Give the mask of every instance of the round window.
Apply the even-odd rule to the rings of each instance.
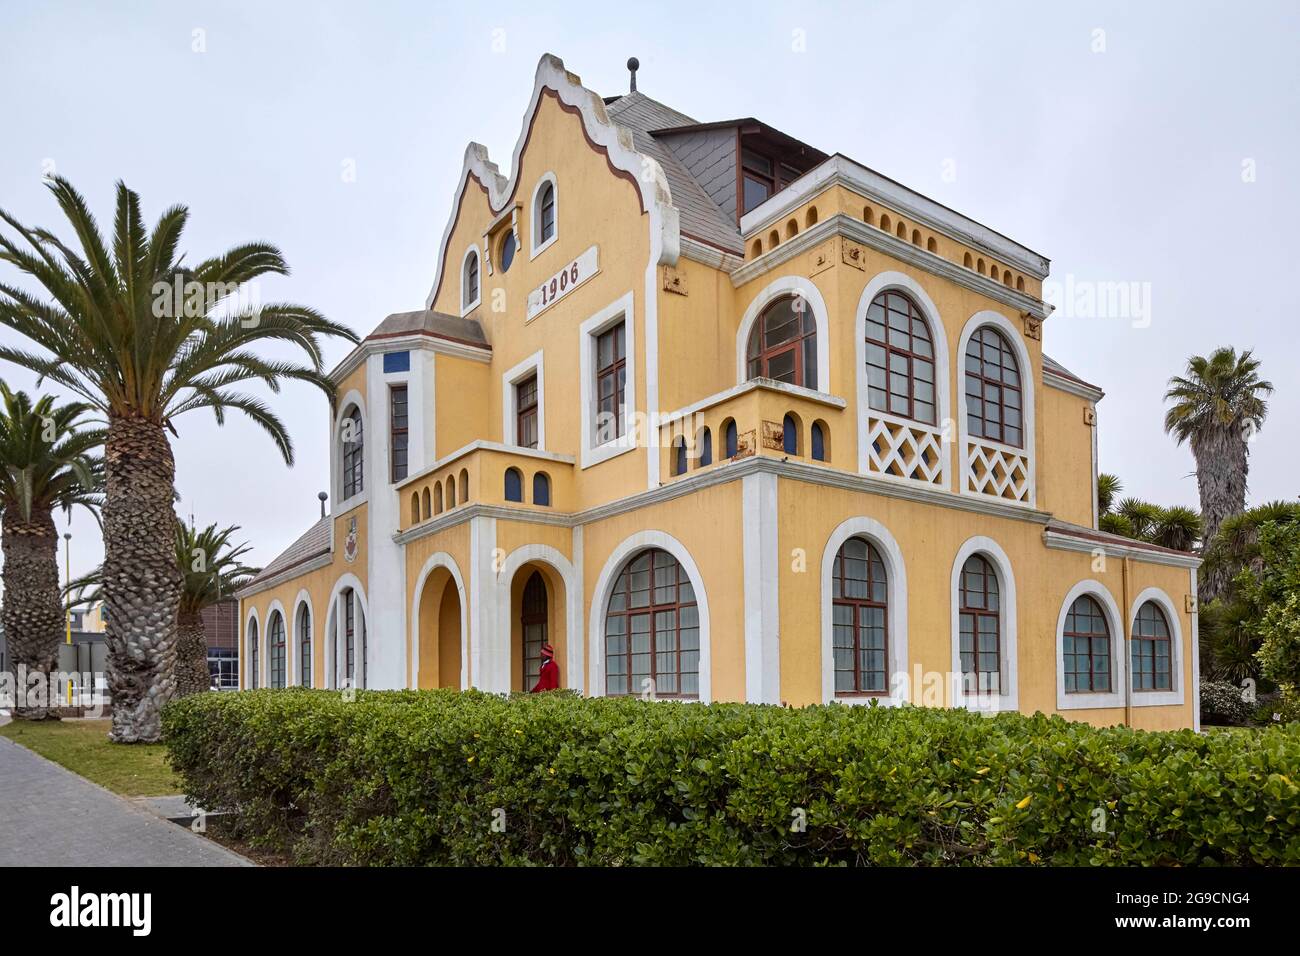
[[[501,250],[501,269],[503,273],[510,269],[516,250],[516,243],[513,231],[508,231],[502,243]]]

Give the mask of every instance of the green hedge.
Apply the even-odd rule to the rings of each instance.
[[[1142,732],[1011,714],[990,717],[939,709],[824,706],[801,709],[580,699],[561,692],[506,699],[476,692],[357,692],[352,702],[333,691],[264,691],[198,694],[169,704],[163,718],[171,762],[200,806],[238,810],[239,828],[256,843],[288,850],[302,863],[374,865],[469,864],[619,865],[848,864],[907,865],[968,864],[1151,865],[1300,863],[1300,724],[1245,733]]]

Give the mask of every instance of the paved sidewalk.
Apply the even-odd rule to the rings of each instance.
[[[11,741],[0,736],[0,866],[252,866],[250,861],[90,782]]]

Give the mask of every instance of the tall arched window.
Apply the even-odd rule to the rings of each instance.
[[[1067,614],[1063,637],[1064,681],[1066,693],[1095,692],[1111,692],[1110,632],[1106,617],[1099,603],[1092,597],[1086,594],[1078,597],[1072,604]]]
[[[685,474],[687,469],[687,451],[684,437],[680,435],[673,439],[672,446],[672,476],[678,476]]]
[[[424,520],[430,518],[433,512],[429,487],[425,487],[422,492],[422,511]],[[441,509],[439,501],[439,511]]]
[[[248,653],[249,675],[248,684],[251,689],[257,689],[259,685],[259,643],[258,626],[256,620],[252,619],[248,624]]]
[[[817,389],[817,349],[815,320],[811,306],[802,296],[792,295],[779,298],[768,305],[755,321],[747,346],[747,378],[764,377],[795,385]]]
[[[818,461],[826,461],[826,455],[825,426],[822,422],[818,421],[812,424],[810,431],[811,459]]]
[[[342,482],[344,499],[350,498],[364,491],[364,442],[362,417],[359,408],[353,406],[345,417],[341,431],[342,449]]]
[[[523,691],[530,691],[536,684],[540,675],[542,645],[547,642],[548,612],[546,587],[540,572],[534,570],[525,585],[521,603],[521,619],[523,674]]]
[[[286,686],[287,670],[287,648],[285,623],[282,613],[276,610],[272,615],[268,627],[269,661],[269,686],[276,689],[282,689]]]
[[[300,683],[302,687],[312,687],[311,615],[308,606],[304,603],[299,607],[298,622],[299,667]]]
[[[834,560],[832,582],[833,647],[836,695],[884,694],[888,692],[887,651],[888,582],[885,566],[874,545],[862,538],[851,537],[841,546]]]
[[[619,574],[609,600],[605,622],[606,693],[612,696],[651,692],[658,697],[698,698],[700,644],[698,611],[695,593],[686,573],[674,557],[661,549],[650,549],[631,558]]]
[[[539,246],[554,237],[556,228],[555,211],[555,189],[554,184],[548,182],[542,189],[537,201],[537,239],[533,246]]]
[[[356,603],[354,590],[349,587],[342,592],[343,603],[344,633],[344,675],[348,685],[354,687],[359,686],[356,680]]]
[[[467,254],[463,265],[462,288],[462,309],[468,309],[477,303],[480,297],[480,273],[479,252],[474,249]]]
[[[540,506],[551,506],[551,486],[549,476],[544,472],[539,471],[533,475],[533,504]]]
[[[504,496],[506,501],[513,502],[523,502],[522,483],[522,474],[518,469],[511,467],[506,470],[504,477]]]
[[[967,429],[971,436],[999,442],[1016,447],[1023,447],[1022,386],[1018,364],[1014,351],[1001,332],[991,326],[984,326],[972,335],[967,346],[965,360],[965,390],[967,406]]]
[[[738,433],[735,419],[731,419],[726,422],[724,430],[724,437],[725,457],[729,459],[734,458],[738,452]]]
[[[866,350],[868,373],[868,399],[870,408],[913,419],[926,424],[934,424],[936,419],[935,362],[931,332],[922,312],[909,296],[895,289],[877,294],[868,310],[866,320]]]
[[[698,439],[698,462],[697,467],[703,467],[712,464],[713,460],[712,439],[710,431],[706,426],[702,431]]]
[[[788,455],[800,455],[799,444],[799,427],[797,419],[792,415],[788,414],[783,418],[782,439],[784,453]]]
[[[961,667],[966,693],[997,695],[1001,694],[1001,615],[999,583],[992,565],[981,555],[975,554],[966,560],[961,573],[959,593],[959,634]]]
[[[1130,642],[1131,648],[1133,690],[1138,691],[1172,691],[1172,665],[1170,628],[1164,612],[1155,601],[1147,601],[1141,606],[1136,617]]]

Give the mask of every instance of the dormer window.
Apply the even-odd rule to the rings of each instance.
[[[742,183],[743,213],[747,213],[778,192],[787,187],[802,173],[784,162],[780,162],[752,148],[743,148],[742,153]]]

